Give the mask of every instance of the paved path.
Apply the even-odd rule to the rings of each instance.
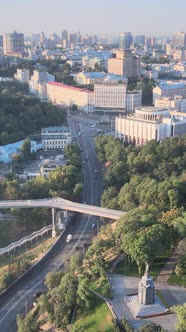
[[[157,278],[156,279],[156,284],[160,283],[167,283],[170,276],[174,270],[174,268],[179,259],[183,254],[182,242],[180,241],[177,247],[164,267],[160,272]]]
[[[141,320],[134,318],[128,309],[125,303],[125,296],[133,293],[137,293],[138,285],[140,278],[136,278],[128,276],[118,275],[120,274],[109,273],[108,275],[112,288],[113,298],[110,302],[118,318],[119,319],[126,318],[133,327],[135,329],[139,329],[140,326],[145,325],[145,323],[153,322],[161,325],[165,329],[170,332],[175,332],[176,314],[174,314]],[[167,303],[170,307],[174,305],[182,304],[186,302],[186,288],[177,286],[172,286],[167,283],[170,276],[173,271],[176,264],[179,258],[183,254],[183,250],[180,242],[176,249],[163,269],[162,269],[155,282],[155,288],[160,290]]]
[[[168,280],[170,276],[174,270],[174,268],[177,263],[179,258],[184,254],[183,250],[182,243],[180,240],[180,242],[163,269],[160,272],[155,282],[155,287],[160,290],[162,294],[166,301],[169,305],[170,306],[182,304],[186,302],[186,288],[178,286],[173,286],[168,284]]]

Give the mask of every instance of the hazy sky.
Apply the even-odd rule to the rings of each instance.
[[[54,32],[59,34],[62,29],[66,29],[70,32],[74,32],[102,34],[109,34],[118,35],[123,31],[130,31],[133,33],[143,33],[148,35],[152,34],[157,35],[170,35],[177,31],[186,31],[186,0],[129,0],[4,0],[0,0],[0,34],[13,31],[24,32],[26,35],[43,31],[48,35]]]

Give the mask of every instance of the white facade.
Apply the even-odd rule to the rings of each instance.
[[[94,107],[97,109],[105,109],[109,110],[110,109],[121,110],[125,111],[126,103],[126,88],[127,90],[125,83],[110,82],[108,81],[109,82],[98,83],[94,85]]]
[[[15,79],[21,82],[23,82],[28,83],[29,81],[29,70],[27,69],[17,69],[17,73],[14,75]]]
[[[55,127],[50,127],[42,128],[42,132],[41,133],[43,149],[45,150],[52,149],[62,149],[62,150],[67,146],[65,145],[71,144],[72,139],[71,134],[71,129],[66,127],[58,126],[53,126]]]
[[[129,113],[134,112],[135,107],[142,105],[142,91],[127,91],[127,79],[123,77],[119,79],[109,74],[101,83],[94,84],[94,91],[79,88],[66,85],[56,82],[51,82],[47,84],[47,96],[48,100],[55,104],[63,105],[69,107],[75,104],[79,109],[89,113],[97,110],[106,111],[118,111],[125,112]]]
[[[68,106],[68,107],[73,105],[73,104],[77,105],[79,109],[81,109],[86,112],[91,112],[93,109],[93,100],[94,92],[89,90],[74,87],[66,85],[61,83],[55,82],[51,82],[47,84],[47,96],[48,100],[55,104],[63,105]]]
[[[186,133],[186,118],[176,118],[170,116],[170,112],[167,108],[147,107],[140,107],[136,108],[135,115],[131,117],[122,117],[120,116],[115,118],[115,135],[119,138],[125,142],[133,143],[137,145],[145,145],[149,141],[153,139],[160,141],[168,137],[179,135],[182,135]]]

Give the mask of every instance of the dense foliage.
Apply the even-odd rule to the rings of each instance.
[[[160,143],[151,140],[145,147],[135,147],[131,145],[126,147],[118,140],[110,137],[100,136],[95,141],[96,150],[100,161],[104,162],[106,166],[106,172],[104,177],[105,183],[105,189],[101,200],[102,206],[121,210],[128,211],[117,223],[115,233],[115,244],[119,250],[124,251],[131,259],[137,263],[140,275],[144,272],[145,262],[151,265],[159,253],[164,250],[169,249],[174,245],[178,238],[183,238],[186,234],[186,213],[184,213],[186,192],[186,176],[185,172],[186,164],[186,136],[167,139]]]
[[[185,199],[186,191],[185,187],[186,177],[185,171],[186,165],[186,136],[178,137],[167,139],[160,143],[153,140],[143,147],[135,147],[131,145],[126,147],[118,140],[111,137],[98,136],[95,141],[95,146],[99,160],[106,163],[107,169],[104,179],[105,183],[105,191],[102,197],[102,205],[113,208],[117,208],[125,211],[139,206],[147,208],[153,205],[164,211],[168,210],[172,208],[177,208],[185,205]]]
[[[41,134],[41,127],[51,126],[58,125],[63,125],[65,121],[66,117],[65,111],[49,103],[43,103],[37,98],[33,96],[28,95],[28,89],[27,85],[14,82],[8,82],[6,83],[0,83],[0,145],[4,145],[24,139],[26,135],[27,136],[37,133]]]
[[[156,84],[154,80],[155,79],[151,79],[144,77],[140,79],[141,80],[137,82],[135,81],[129,82],[128,89],[128,90],[132,90],[136,89],[138,90],[142,90],[142,104],[145,105],[152,105],[153,97],[153,89],[156,85]]]

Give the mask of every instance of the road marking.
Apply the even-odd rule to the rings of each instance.
[[[28,294],[35,288],[40,284],[43,282],[41,281],[38,282],[38,283],[33,286],[35,287],[33,287],[18,299],[11,308],[7,311],[5,315],[1,318],[0,323],[1,325],[1,323],[11,311],[11,310],[15,308],[16,306],[20,301],[21,300],[25,298],[27,294]]]

